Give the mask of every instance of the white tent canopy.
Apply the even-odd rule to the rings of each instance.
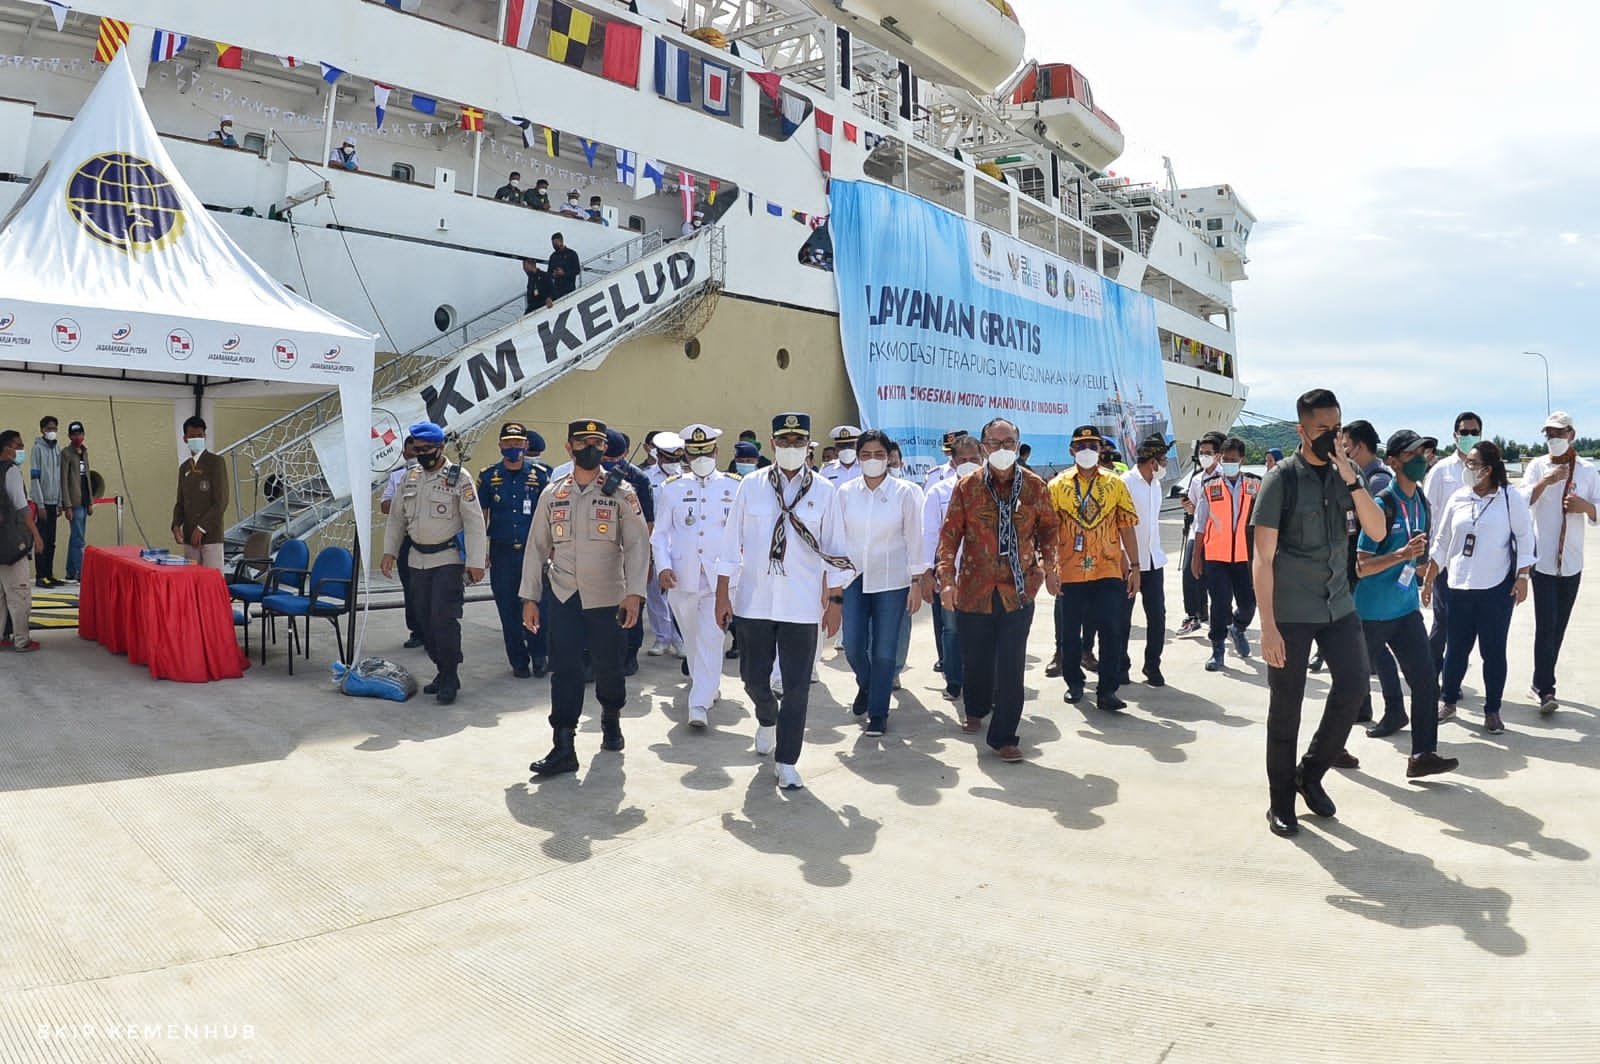
[[[179,174],[148,117],[124,49],[107,69],[45,166],[0,226],[0,362],[52,363],[75,367],[290,382],[340,389],[350,484],[367,484],[374,336],[324,311],[282,286],[248,257],[221,229]],[[371,545],[370,493],[357,491],[352,501],[361,544]]]

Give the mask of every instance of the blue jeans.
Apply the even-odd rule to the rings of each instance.
[[[1513,581],[1508,579],[1496,587],[1482,590],[1451,589],[1446,621],[1446,646],[1441,691],[1442,701],[1453,705],[1461,700],[1461,685],[1467,672],[1469,656],[1475,644],[1481,656],[1484,687],[1484,713],[1499,712],[1508,670],[1506,651],[1508,635],[1515,604],[1512,592]]]
[[[68,579],[76,580],[81,576],[83,551],[85,547],[87,510],[83,507],[74,507],[71,512],[69,545],[66,561],[65,574]]]
[[[868,719],[885,719],[888,714],[902,630],[908,621],[906,613],[909,587],[867,594],[861,590],[863,580],[859,578],[844,590],[843,619],[844,646],[847,660],[855,675],[858,687],[858,707],[864,694]]]

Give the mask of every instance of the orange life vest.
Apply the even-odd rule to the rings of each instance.
[[[1204,557],[1208,561],[1235,563],[1250,561],[1248,530],[1255,500],[1261,485],[1260,479],[1249,475],[1242,475],[1239,482],[1241,493],[1236,517],[1234,503],[1223,478],[1219,477],[1206,484],[1205,489],[1208,511],[1206,527],[1203,534]]]

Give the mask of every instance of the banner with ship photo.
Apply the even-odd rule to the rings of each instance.
[[[864,425],[881,429],[900,442],[907,465],[919,472],[945,460],[939,449],[943,433],[959,427],[975,434],[994,416],[1016,423],[1036,466],[1068,464],[1068,441],[1075,425],[1093,423],[1130,459],[1139,440],[1155,432],[1170,437],[1168,405],[1153,300],[1084,268],[915,197],[874,183],[833,181],[831,219],[845,361]]]

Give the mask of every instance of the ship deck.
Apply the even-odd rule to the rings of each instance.
[[[1298,840],[1272,838],[1263,821],[1264,668],[1255,658],[1207,675],[1202,641],[1169,644],[1164,691],[1135,686],[1123,716],[1063,704],[1061,681],[1044,679],[1051,625],[1043,612],[1033,626],[1023,766],[1004,765],[959,730],[939,691],[924,612],[887,740],[865,740],[849,722],[850,683],[841,658],[827,657],[813,692],[802,792],[781,795],[750,748],[751,716],[731,671],[708,733],[684,725],[675,659],[644,658],[626,712],[627,753],[602,754],[588,718],[580,737],[583,773],[530,785],[524,765],[546,748],[548,683],[510,677],[490,604],[468,606],[466,689],[454,708],[342,698],[325,681],[332,639],[318,631],[313,664],[287,677],[281,649],[242,680],[202,687],[161,683],[68,632],[44,632],[42,653],[0,659],[8,695],[0,706],[0,1061],[957,1061],[1594,1060],[1599,824],[1600,666],[1585,657],[1600,631],[1592,590],[1580,603],[1567,643],[1560,713],[1540,720],[1523,691],[1531,659],[1531,607],[1515,616],[1506,735],[1481,733],[1474,671],[1461,717],[1440,730],[1463,771],[1418,786],[1403,780],[1406,737],[1350,740],[1364,766],[1329,781],[1339,819],[1304,818]],[[401,651],[399,613],[373,614],[366,645],[423,670],[420,652]],[[1326,676],[1310,677],[1308,703],[1326,692]]]

